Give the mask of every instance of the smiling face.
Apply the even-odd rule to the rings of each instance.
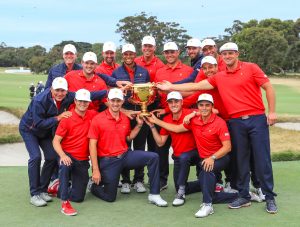
[[[188,55],[192,60],[194,59],[200,54],[201,48],[199,47],[188,46],[187,48],[186,46],[186,50]]]
[[[74,99],[75,106],[75,110],[76,110],[81,113],[87,112],[86,111],[88,108],[90,102],[86,101],[78,100]]]
[[[149,57],[147,58],[154,56],[154,55],[156,48],[156,47],[150,44],[144,44],[143,46],[142,44],[142,48],[143,56],[145,57]]]
[[[130,66],[132,66],[134,64],[134,60],[136,56],[136,53],[129,51],[127,51],[123,53],[122,56],[123,61],[125,65]]]
[[[167,101],[168,103],[168,105],[172,113],[175,114],[179,113],[182,109],[182,102],[183,104],[182,100],[175,99],[171,99]]]
[[[178,60],[180,52],[175,50],[167,50],[163,52],[163,54],[167,62],[167,64],[174,65]]]
[[[203,54],[206,56],[211,56],[217,58],[217,47],[215,46],[207,45],[203,47],[202,50]]]
[[[202,118],[207,118],[211,115],[212,111],[213,105],[211,102],[207,101],[199,101],[197,104],[198,108]]]
[[[229,51],[225,50],[227,51],[222,51],[221,55],[223,59],[226,64],[226,66],[230,68],[233,67],[237,64],[238,60],[239,52],[237,51],[233,51],[227,50]]]
[[[51,88],[51,92],[52,96],[54,99],[54,100],[59,102],[63,100],[66,96],[67,95],[67,91],[63,89],[60,88],[56,89]]]
[[[218,66],[213,64],[208,63],[204,63],[202,66],[202,69],[205,75],[205,76],[209,77],[217,73],[218,71]]]
[[[102,54],[104,61],[105,62],[109,65],[112,65],[114,63],[115,59],[115,52],[109,50],[105,52],[102,52]]]
[[[83,71],[85,76],[88,77],[93,76],[95,68],[97,67],[97,63],[96,63],[93,61],[89,60],[85,62],[83,60],[82,63]]]
[[[123,100],[116,98],[112,99],[108,99],[109,109],[112,113],[116,113],[120,112],[122,105],[124,102]]]
[[[65,53],[64,52],[63,57],[64,61],[66,65],[74,64],[76,60],[77,56],[77,55],[69,51]]]

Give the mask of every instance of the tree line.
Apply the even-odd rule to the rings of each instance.
[[[238,43],[240,51],[240,59],[244,61],[248,61],[256,63],[268,74],[292,72],[300,72],[300,17],[296,21],[290,20],[283,20],[272,18],[259,21],[254,19],[247,22],[242,22],[238,20],[234,21],[232,27],[225,28],[225,35],[221,35],[217,37],[206,37],[214,39],[219,47],[226,42],[231,41]],[[187,34],[187,30],[181,27],[179,23],[173,22],[162,22],[158,20],[156,16],[149,15],[144,12],[132,16],[128,16],[122,19],[117,23],[115,32],[120,34],[122,42],[132,43],[136,46],[138,54],[141,54],[140,46],[142,38],[146,35],[152,35],[156,40],[157,50],[158,56],[162,52],[163,44],[168,41],[172,41],[176,42],[182,51],[182,59],[185,60],[184,47],[187,41],[192,37]],[[13,47],[7,46],[3,41],[0,45],[0,67],[17,67],[19,66],[28,67],[35,73],[40,73],[47,72],[51,66],[61,61],[62,51],[64,45],[68,43],[74,44],[77,49],[79,62],[84,52],[93,51],[98,55],[100,61],[103,43],[98,43],[76,42],[69,40],[55,45],[47,52],[44,47],[37,45],[28,48],[20,47]],[[117,61],[121,60],[120,51],[117,52]]]

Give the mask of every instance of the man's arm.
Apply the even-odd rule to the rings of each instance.
[[[68,156],[66,154],[63,150],[61,144],[62,139],[64,138],[58,135],[55,135],[53,141],[52,141],[54,149],[59,156],[60,158],[60,163],[62,163],[68,166],[70,166],[72,162],[71,158]]]
[[[133,128],[135,129],[132,129],[129,136],[128,135],[126,139],[129,143],[131,141],[137,136],[143,125],[143,120],[139,118],[141,117],[137,116],[136,115],[136,119],[137,123],[135,127]]]
[[[199,69],[195,69],[188,77],[182,80],[175,82],[173,83],[176,84],[180,84],[194,82],[199,72]]]
[[[145,122],[148,124],[153,135],[153,137],[158,146],[161,147],[166,143],[168,136],[169,135],[160,135],[156,128],[154,124],[150,123],[147,119],[148,118],[145,118]]]
[[[203,80],[197,83],[193,83],[177,84],[173,84],[167,81],[163,81],[162,83],[159,83],[156,85],[158,89],[166,91],[189,91],[206,90],[210,90],[214,88],[207,80]]]
[[[165,128],[166,130],[171,131],[176,133],[185,132],[189,130],[187,129],[182,125],[184,124],[179,125],[175,125],[173,124],[167,123],[158,119],[153,113],[150,117],[147,117],[147,119],[150,123],[158,125],[161,127]]]
[[[95,139],[90,139],[89,144],[90,157],[92,166],[92,179],[95,184],[99,185],[100,181],[101,181],[101,177],[100,170],[98,165],[97,154],[97,140]]]
[[[276,98],[275,91],[271,83],[269,82],[265,82],[261,87],[265,90],[266,94],[266,98],[268,103],[268,114],[267,118],[268,122],[269,125],[273,125],[276,121],[277,120],[277,116],[275,111],[276,107]]]

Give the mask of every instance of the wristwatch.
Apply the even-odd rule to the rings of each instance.
[[[215,155],[212,155],[211,158],[215,161],[217,158]]]

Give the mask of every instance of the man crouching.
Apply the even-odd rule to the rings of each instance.
[[[92,177],[93,183],[90,188],[91,193],[102,200],[109,202],[114,202],[116,199],[118,185],[121,171],[124,169],[134,169],[143,167],[147,165],[150,184],[150,193],[148,197],[149,202],[162,207],[167,206],[167,202],[163,200],[159,194],[160,190],[159,185],[159,158],[157,154],[152,152],[138,151],[139,152],[133,151],[128,147],[127,142],[129,142],[135,138],[141,129],[144,122],[139,116],[136,117],[137,125],[130,131],[130,121],[127,116],[120,112],[124,99],[122,91],[115,88],[110,90],[108,97],[109,108],[99,114],[93,119],[88,135],[90,139],[89,146],[92,165]]]

